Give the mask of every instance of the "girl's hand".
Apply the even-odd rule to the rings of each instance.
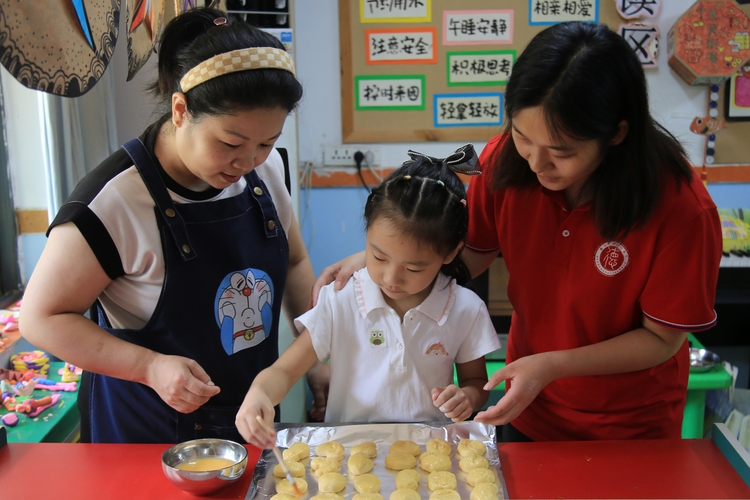
[[[514,361],[495,373],[484,387],[487,391],[505,380],[511,382],[510,386],[506,391],[505,395],[494,405],[476,415],[474,420],[494,425],[503,425],[513,420],[528,406],[545,386],[555,379],[549,365],[545,360],[545,353],[523,357]]]
[[[209,376],[197,362],[191,359],[179,356],[155,354],[154,358],[148,363],[145,384],[154,389],[164,402],[177,411],[186,414],[194,411],[203,405],[212,397],[220,392],[220,388],[214,385]]]
[[[238,430],[245,440],[250,444],[262,449],[271,449],[275,444],[276,436],[274,430],[274,418],[275,412],[274,407],[271,401],[263,391],[251,387],[246,395],[240,408],[237,414],[235,423]]]
[[[432,388],[431,393],[433,404],[437,407],[448,417],[454,422],[460,422],[470,417],[473,409],[470,401],[462,389],[454,384],[443,388]]]

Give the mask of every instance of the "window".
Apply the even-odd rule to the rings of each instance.
[[[2,97],[2,89],[0,86],[0,130],[2,134],[0,142],[0,309],[16,300],[20,294],[20,272],[18,263],[17,238],[17,228],[14,205],[12,196],[9,171],[7,148],[7,140],[4,123],[4,113]]]

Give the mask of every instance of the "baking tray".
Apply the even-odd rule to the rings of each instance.
[[[386,500],[395,489],[396,472],[385,468],[384,460],[392,443],[398,440],[411,440],[419,444],[424,453],[427,440],[434,438],[444,439],[452,445],[452,471],[457,477],[457,490],[462,499],[468,499],[472,488],[466,484],[466,473],[460,470],[456,446],[461,439],[476,439],[485,443],[487,450],[485,455],[497,477],[499,499],[508,499],[506,484],[501,469],[494,426],[471,421],[452,424],[441,423],[394,423],[337,425],[333,424],[277,424],[277,446],[283,450],[295,442],[304,442],[310,445],[313,458],[315,446],[330,441],[339,441],[346,449],[339,471],[347,478],[347,485],[344,491],[338,494],[349,500],[357,493],[353,485],[354,477],[347,472],[347,463],[352,446],[373,440],[377,446],[377,455],[372,473],[381,479],[380,495]],[[273,474],[273,469],[278,463],[271,450],[265,450],[255,468],[254,475],[246,499],[267,500],[276,494],[275,485],[278,480]],[[310,458],[302,461],[306,469],[305,479],[309,488],[307,493],[302,496],[302,500],[309,499],[318,493],[317,479],[310,470]],[[428,499],[431,493],[427,486],[427,473],[417,464],[416,469],[421,475],[419,491],[421,498]]]

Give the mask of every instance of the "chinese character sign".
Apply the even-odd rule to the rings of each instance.
[[[508,10],[477,10],[473,11],[443,11],[443,44],[448,45],[493,44],[510,44],[513,40],[513,10]]]
[[[629,24],[625,25],[621,25],[619,29],[620,34],[634,50],[644,68],[650,68],[657,67],[658,47],[659,49],[658,40],[659,30],[657,26],[644,24]]]
[[[431,0],[359,0],[360,4],[360,22],[365,23],[402,22],[431,22]]]
[[[503,95],[498,93],[476,94],[435,94],[434,99],[434,127],[479,126],[497,126],[502,124]]]
[[[433,64],[437,62],[437,30],[434,26],[429,28],[389,29],[373,29],[365,31],[367,52],[367,64],[399,64],[412,63]]]
[[[475,51],[450,52],[446,53],[448,82],[448,86],[465,85],[506,85],[509,78],[516,56],[516,50],[506,50],[504,51]]]
[[[424,75],[382,75],[380,76],[361,76],[355,77],[356,95],[356,105],[359,110],[375,109],[388,110],[424,109],[425,105],[424,97],[425,81]]]
[[[626,19],[652,18],[657,16],[661,8],[662,0],[615,0],[617,10],[620,16]]]
[[[534,25],[549,25],[569,21],[581,21],[598,22],[599,14],[599,0],[529,0],[529,24]]]

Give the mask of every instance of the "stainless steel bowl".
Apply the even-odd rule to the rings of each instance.
[[[165,451],[162,456],[162,469],[169,480],[178,487],[195,495],[208,495],[218,491],[239,479],[246,470],[248,458],[247,449],[242,445],[232,441],[220,439],[198,439],[178,444]],[[229,460],[233,464],[213,470],[197,471],[185,470],[177,467],[204,458],[223,458]]]
[[[690,372],[706,372],[721,361],[720,357],[716,354],[705,349],[690,348]]]

